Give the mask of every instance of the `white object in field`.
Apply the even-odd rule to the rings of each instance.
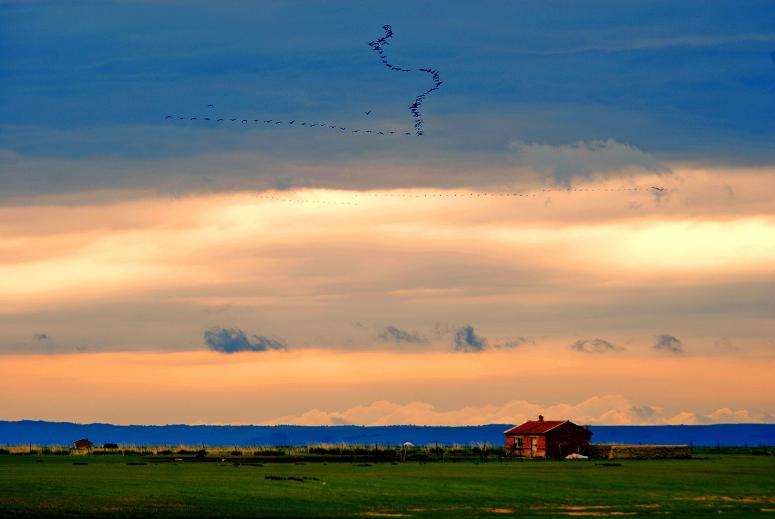
[[[414,447],[414,444],[408,441],[407,441],[403,443],[404,448],[405,447]]]
[[[580,459],[584,460],[588,459],[588,456],[582,455],[578,453],[574,453],[565,457],[565,459],[571,460]]]

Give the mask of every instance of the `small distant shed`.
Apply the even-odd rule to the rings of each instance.
[[[573,453],[587,455],[592,434],[588,428],[577,425],[567,420],[559,421],[547,421],[540,414],[537,421],[529,421],[505,431],[505,451],[508,456],[531,458],[548,458],[561,459]]]
[[[91,450],[93,447],[93,443],[89,440],[86,438],[81,438],[83,439],[76,440],[74,443],[75,448],[79,450]]]

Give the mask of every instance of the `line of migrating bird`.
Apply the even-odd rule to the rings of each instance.
[[[164,120],[197,121],[211,122],[216,124],[226,123],[276,125],[283,125],[312,128],[316,127],[326,129],[332,129],[340,132],[359,133],[376,136],[381,135],[398,135],[411,136],[412,132],[403,130],[373,129],[353,128],[330,123],[312,123],[304,121],[267,119],[234,117],[218,117],[211,115],[204,116],[200,115],[195,116],[173,115],[164,115]],[[214,109],[215,104],[208,104],[207,107]],[[366,114],[370,114],[372,110],[368,110]]]
[[[427,95],[438,89],[443,83],[437,70],[429,68],[420,68],[416,70],[431,75],[433,80],[433,86],[428,89],[417,96],[414,101],[409,107],[409,109],[414,119],[414,126],[416,135],[420,136],[424,134],[424,123],[420,109]],[[369,43],[370,47],[379,54],[381,62],[389,69],[400,72],[410,72],[413,70],[396,66],[390,63],[387,56],[384,51],[383,47],[389,44],[388,40],[394,35],[390,25],[384,25],[383,28],[385,35]]]
[[[493,191],[473,191],[464,193],[450,192],[416,193],[394,193],[376,192],[378,193],[365,192],[357,193],[352,196],[394,197],[413,198],[438,198],[461,197],[518,197],[535,198],[543,194],[558,193],[623,192],[663,192],[667,189],[660,186],[638,187],[640,186],[628,187],[609,188],[599,187],[569,187],[542,188],[527,192]]]
[[[403,199],[461,199],[466,198],[470,199],[479,198],[537,198],[552,193],[601,192],[663,192],[667,189],[661,186],[639,187],[606,188],[600,187],[576,188],[570,187],[544,188],[528,192],[489,192],[485,191],[459,192],[434,192],[428,193],[386,192],[382,191],[378,192],[363,191],[359,192],[349,192],[348,197],[356,201],[308,199],[296,197],[284,197],[273,194],[255,194],[256,198],[270,201],[300,204],[338,206],[359,206],[358,199],[376,199],[380,198]]]
[[[285,121],[281,120],[235,117],[218,117],[211,115],[173,115],[169,114],[164,117],[165,120],[192,121],[199,121],[219,123],[259,124],[261,122],[266,125],[283,125],[312,128],[316,127],[329,129],[356,134],[361,133],[374,136],[395,135],[412,136],[412,131],[401,130],[353,128],[332,123],[321,123],[299,122],[292,120]],[[438,71],[430,68],[420,68],[415,70],[432,75],[434,85],[417,96],[409,108],[414,120],[414,135],[420,136],[424,134],[422,114],[420,109],[426,96],[440,87],[442,83]],[[391,64],[385,54],[383,47],[389,44],[388,39],[392,38],[393,32],[390,25],[383,25],[385,35],[368,44],[378,53],[383,64],[392,70],[403,72],[411,72],[414,70],[398,67]],[[215,109],[215,104],[209,103],[206,108]],[[363,112],[367,116],[371,114],[371,109]]]

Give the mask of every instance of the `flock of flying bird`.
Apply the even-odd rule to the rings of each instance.
[[[415,131],[417,136],[421,136],[424,132],[423,127],[424,123],[420,109],[426,96],[440,87],[443,83],[437,70],[426,68],[420,68],[416,70],[432,75],[433,86],[417,96],[409,108],[412,115],[415,120],[414,125]],[[389,45],[388,39],[392,38],[393,32],[390,25],[383,25],[385,35],[369,43],[373,50],[377,52],[380,57],[381,62],[387,67],[392,70],[400,72],[410,72],[413,70],[395,66],[389,62],[383,48],[384,46]]]
[[[310,199],[295,197],[285,197],[267,193],[255,196],[264,200],[297,204],[355,206],[360,205],[359,199],[376,199],[380,198],[399,199],[448,199],[523,198],[535,198],[553,193],[564,193],[568,194],[580,192],[648,192],[660,195],[667,189],[660,186],[651,186],[649,187],[595,188],[576,188],[572,187],[560,188],[544,188],[529,192],[487,191],[463,192],[433,192],[429,193],[405,192],[371,192],[367,191],[359,192],[350,192],[346,195],[350,200],[332,200]]]
[[[379,197],[424,199],[433,198],[496,198],[514,197],[535,198],[542,193],[555,192],[628,191],[649,191],[659,195],[666,189],[657,185],[647,188],[634,187],[630,188],[544,188],[531,193],[517,192],[483,192],[413,193],[409,192],[385,193],[375,193],[363,192],[350,195],[350,198]],[[283,125],[299,127],[328,129],[351,133],[360,133],[374,135],[400,135],[411,136],[412,132],[408,131],[392,130],[356,129],[331,123],[313,123],[305,121],[266,119],[252,119],[237,117],[195,116],[183,116],[165,115],[166,120],[172,119],[194,121],[202,121],[216,123],[262,124],[272,126]],[[431,75],[434,85],[417,96],[409,108],[414,120],[414,130],[416,137],[424,134],[424,124],[421,108],[425,98],[443,84],[438,71],[430,68],[413,69]],[[384,35],[368,44],[379,56],[382,63],[391,70],[399,72],[410,72],[414,70],[396,66],[391,63],[385,53],[384,47],[389,45],[389,39],[393,37],[391,25],[383,25]],[[360,205],[355,201],[318,200],[284,197],[268,194],[257,196],[263,199],[301,204],[307,203],[331,205]],[[207,104],[208,109],[215,109],[215,104]],[[363,112],[367,116],[371,114],[371,110]]]
[[[236,117],[218,117],[210,115],[206,116],[182,116],[166,115],[164,118],[168,120],[172,119],[192,121],[204,121],[218,124],[222,123],[257,124],[261,123],[265,125],[284,125],[300,127],[328,129],[352,133],[361,133],[373,135],[402,135],[411,136],[412,132],[382,129],[355,129],[330,123],[313,123],[304,121],[271,119],[252,119]],[[207,104],[208,108],[216,108],[211,104]],[[368,116],[372,110],[364,112]]]
[[[283,125],[312,128],[317,127],[351,133],[360,133],[377,136],[383,135],[398,135],[411,136],[413,132],[398,130],[351,128],[332,123],[313,123],[305,121],[266,119],[234,117],[219,117],[211,115],[201,116],[166,115],[164,120],[199,121],[211,122],[218,124],[222,123],[257,124],[261,122],[265,125]],[[433,79],[433,86],[417,96],[409,108],[414,120],[414,130],[416,137],[424,134],[422,114],[420,109],[426,96],[439,88],[442,82],[437,70],[426,68],[415,69],[431,75]],[[390,44],[387,40],[393,36],[391,25],[384,25],[385,35],[369,43],[370,47],[378,53],[383,64],[392,70],[411,73],[412,69],[399,68],[389,63],[384,51],[383,46]],[[212,104],[206,106],[212,109],[216,107]],[[370,110],[364,112],[367,116],[371,114]]]

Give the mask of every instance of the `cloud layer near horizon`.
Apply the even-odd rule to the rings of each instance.
[[[754,358],[719,357],[715,358],[623,355],[596,356],[593,361],[579,362],[563,342],[552,346],[519,350],[495,350],[471,356],[453,352],[371,352],[322,349],[252,352],[232,356],[210,351],[167,353],[140,352],[4,356],[0,368],[1,419],[35,419],[148,424],[179,423],[258,423],[334,424],[347,422],[367,425],[401,423],[450,425],[496,423],[515,423],[539,414],[593,424],[706,423],[773,420],[770,396],[775,388],[769,374],[775,367],[773,360],[764,354]]]
[[[601,425],[697,425],[727,423],[772,423],[775,419],[775,415],[766,412],[752,413],[744,409],[719,408],[705,414],[688,411],[682,411],[675,414],[666,413],[663,409],[646,405],[636,406],[622,395],[605,395],[587,399],[577,403],[540,405],[523,400],[512,400],[500,405],[467,406],[449,410],[441,410],[429,403],[419,401],[402,404],[383,400],[336,411],[311,410],[299,415],[283,416],[270,421],[269,425],[284,424],[307,425],[397,425],[402,424],[425,425],[479,425],[495,423],[516,424],[535,419],[540,413],[550,419],[568,419],[578,424]]]

